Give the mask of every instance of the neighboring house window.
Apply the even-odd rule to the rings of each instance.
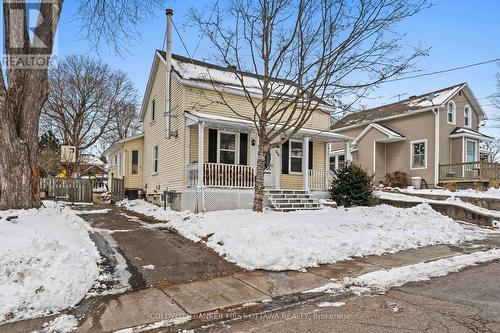
[[[473,162],[477,161],[477,142],[472,140],[466,140],[466,161],[464,162]]]
[[[119,177],[123,176],[123,168],[122,170],[123,165],[122,156],[122,152],[120,152],[118,158],[118,175]]]
[[[454,102],[452,101],[450,101],[447,106],[447,122],[451,124],[455,124],[456,123],[455,118],[456,120],[456,107]]]
[[[134,175],[138,175],[139,171],[139,151],[135,150],[132,150],[131,155],[131,174]]]
[[[423,141],[417,141],[411,142],[411,169],[420,169],[425,168],[427,167],[426,150],[427,141],[425,140],[421,140]]]
[[[158,172],[158,146],[154,146],[153,148],[152,163],[152,168],[153,174],[157,174]]]
[[[343,155],[339,155],[331,156],[330,159],[330,170],[335,170],[343,168],[345,164],[345,155],[341,154]]]
[[[219,163],[228,164],[236,164],[236,134],[232,133],[223,132],[219,131],[219,152],[218,150],[219,158]]]
[[[117,165],[118,163],[118,156],[116,153],[114,156],[114,165]]]
[[[156,102],[154,97],[151,102],[151,121],[154,121],[155,120],[156,110]]]
[[[289,164],[290,168],[289,172],[292,173],[301,173],[302,171],[302,163],[303,151],[302,142],[300,141],[296,141],[290,140],[290,144],[289,146],[290,151],[289,156],[290,160]]]
[[[469,106],[465,106],[464,111],[464,123],[465,127],[471,127],[471,110]]]

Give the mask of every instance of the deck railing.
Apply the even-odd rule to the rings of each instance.
[[[309,170],[309,189],[312,190],[325,190],[329,188],[332,180],[333,178],[333,172],[329,170]]]
[[[456,163],[446,164],[439,164],[439,178],[441,182],[445,182],[449,181],[453,182],[460,181],[464,182],[477,181],[486,182],[495,179],[500,179],[500,163],[495,163],[479,161],[473,162]]]
[[[204,163],[203,168],[203,185],[209,187],[232,188],[253,188],[255,184],[255,173],[253,167],[245,165],[224,164],[218,163]],[[194,163],[187,166],[186,186],[190,187],[197,186],[198,180],[198,163]]]

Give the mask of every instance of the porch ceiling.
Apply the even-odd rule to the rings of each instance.
[[[230,129],[245,132],[250,132],[255,131],[254,123],[246,119],[238,119],[224,116],[202,113],[193,111],[185,112],[185,114],[188,121],[186,125],[191,126],[201,122],[203,122],[213,128],[224,129]],[[329,130],[322,131],[318,130],[301,128],[298,132],[293,135],[294,138],[303,138],[308,137],[312,140],[319,140],[329,142],[351,142],[352,138],[340,134],[334,133]]]

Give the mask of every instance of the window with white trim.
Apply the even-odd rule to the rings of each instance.
[[[330,170],[332,171],[343,168],[345,164],[345,155],[343,154],[339,154],[341,155],[335,155],[330,157]]]
[[[138,175],[139,173],[139,151],[137,150],[132,150],[131,153],[131,174],[134,175]]]
[[[476,162],[477,160],[477,141],[471,140],[466,140],[466,161],[464,162]]]
[[[416,141],[411,143],[411,168],[414,169],[420,169],[425,168],[427,167],[426,150],[427,142],[425,141]]]
[[[454,102],[453,101],[449,101],[447,105],[447,122],[450,124],[456,124],[456,107]]]
[[[464,126],[467,127],[471,127],[471,110],[469,106],[467,104],[464,108]]]
[[[157,174],[158,172],[158,146],[154,146],[153,148],[152,155],[152,170],[153,174]]]
[[[289,172],[292,173],[301,173],[302,171],[303,146],[302,141],[296,141],[290,140],[290,144],[289,147],[290,151],[289,156],[290,161],[289,162]]]
[[[154,121],[155,120],[156,112],[156,103],[155,96],[151,101],[151,121]]]
[[[218,157],[219,163],[228,164],[236,164],[237,149],[237,137],[235,133],[230,133],[226,132],[218,131],[219,138],[218,143],[219,141],[218,150]]]

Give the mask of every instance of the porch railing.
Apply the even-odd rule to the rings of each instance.
[[[217,163],[204,163],[203,168],[203,185],[209,187],[234,188],[253,188],[255,184],[255,173],[253,167],[244,165],[223,164]],[[194,163],[187,166],[186,186],[190,187],[197,186],[198,182],[198,164]]]
[[[309,189],[312,190],[325,190],[329,188],[332,180],[333,178],[333,172],[329,170],[309,170]]]
[[[485,182],[494,179],[500,179],[500,164],[496,163],[479,161],[473,162],[456,163],[446,164],[439,164],[439,178],[441,182],[454,181],[461,181],[465,182],[474,181],[481,181]]]

